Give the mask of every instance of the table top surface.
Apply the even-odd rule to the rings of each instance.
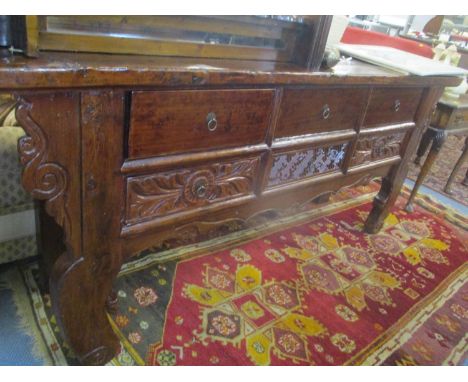
[[[461,80],[457,77],[439,76],[424,76],[407,75],[353,59],[340,62],[331,70],[310,72],[294,64],[257,61],[182,58],[146,56],[116,55],[48,52],[37,58],[26,58],[22,56],[12,56],[0,59],[0,90],[13,90],[47,88],[103,87],[116,86],[182,86],[205,85],[241,85],[245,84],[256,85],[274,84],[309,85],[371,85],[446,86],[457,86]]]

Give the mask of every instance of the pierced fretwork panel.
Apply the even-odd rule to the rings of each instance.
[[[304,178],[337,170],[341,167],[346,151],[347,143],[344,143],[326,147],[320,147],[299,151],[282,153],[274,155],[273,163],[270,172],[268,182],[268,186],[273,186],[284,183],[297,180]]]

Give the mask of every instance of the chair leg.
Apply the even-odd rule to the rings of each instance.
[[[457,174],[457,173],[463,164],[468,158],[468,136],[465,141],[465,143],[463,151],[450,175],[445,187],[444,190],[447,194],[452,194],[452,184]],[[468,185],[468,170],[467,173],[463,182],[461,183],[464,185]]]
[[[429,172],[443,145],[446,139],[446,135],[444,130],[436,129],[428,129],[426,133],[430,131],[432,138],[432,143],[430,151],[422,167],[414,186],[407,203],[405,209],[408,212],[413,212],[413,201],[416,196],[420,186]]]

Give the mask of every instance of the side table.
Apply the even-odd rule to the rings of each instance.
[[[465,145],[462,153],[454,167],[444,189],[446,193],[450,194],[452,185],[457,173],[463,164],[468,158],[468,101],[466,98],[455,101],[442,98],[438,103],[431,120],[430,125],[423,135],[419,145],[414,163],[419,165],[430,144],[431,147],[427,157],[422,167],[409,198],[405,209],[409,212],[413,212],[413,202],[420,186],[429,172],[443,145],[448,134],[461,135],[466,135]],[[468,171],[462,184],[468,185]]]

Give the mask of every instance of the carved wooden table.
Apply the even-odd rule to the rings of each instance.
[[[413,210],[413,201],[416,196],[420,186],[429,172],[443,145],[448,134],[461,135],[466,135],[464,148],[447,181],[444,191],[449,194],[451,193],[451,186],[458,172],[462,165],[468,158],[468,102],[464,101],[452,101],[442,98],[438,103],[435,111],[431,119],[430,125],[423,135],[417,150],[416,156],[414,163],[419,165],[430,144],[431,147],[427,157],[422,167],[409,198],[405,209],[410,212]],[[462,184],[468,185],[468,171]]]
[[[123,262],[136,253],[168,239],[184,243],[199,239],[201,234],[233,223],[242,226],[263,211],[299,205],[324,194],[377,177],[383,177],[383,182],[365,226],[367,232],[378,231],[399,193],[407,171],[408,161],[414,152],[432,108],[445,86],[458,85],[457,78],[406,76],[359,62],[340,64],[331,72],[307,72],[293,65],[268,62],[181,59],[49,53],[47,57],[30,60],[18,57],[4,59],[0,65],[0,90],[15,92],[19,100],[17,117],[27,134],[19,143],[25,188],[37,199],[41,200],[39,233],[43,266],[50,278],[50,291],[55,314],[68,342],[84,364],[102,364],[111,359],[119,349],[119,342],[107,320],[106,307],[112,300],[112,284]]]

